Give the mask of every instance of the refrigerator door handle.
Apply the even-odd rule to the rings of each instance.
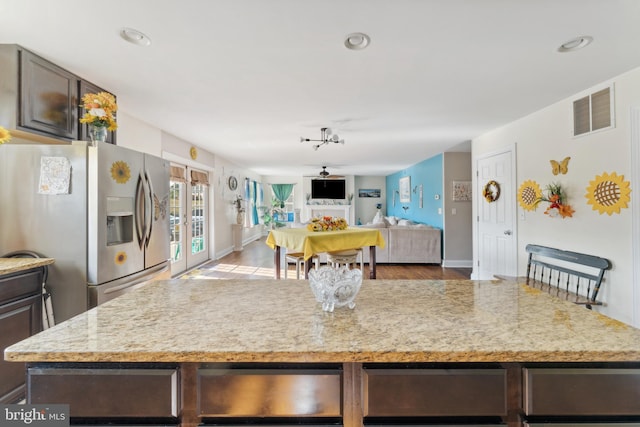
[[[147,171],[144,170],[146,195],[145,200],[149,207],[146,211],[145,220],[145,247],[148,247],[150,242],[153,223],[156,206],[154,204],[154,196],[152,184]],[[159,206],[156,208],[159,209]]]
[[[146,236],[144,220],[145,210],[145,206],[146,202],[145,200],[144,181],[144,177],[141,172],[136,185],[135,202],[135,222],[136,234],[138,242],[140,249],[142,249],[144,245]]]

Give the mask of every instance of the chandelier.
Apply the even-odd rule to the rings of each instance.
[[[318,142],[318,144],[314,145],[312,149],[317,150],[321,146],[331,143],[344,144],[344,140],[339,138],[338,134],[332,134],[331,128],[321,128],[321,139],[312,139],[301,137],[299,142],[305,142],[309,141],[314,142]]]

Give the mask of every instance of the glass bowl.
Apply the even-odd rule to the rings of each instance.
[[[318,269],[311,269],[309,272],[309,283],[317,302],[322,303],[322,310],[329,312],[333,312],[334,308],[346,306],[352,310],[355,306],[354,299],[359,291],[362,283],[362,271],[358,269],[350,269],[345,266],[337,268],[327,266],[323,266]]]

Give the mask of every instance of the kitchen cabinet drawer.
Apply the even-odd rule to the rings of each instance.
[[[340,370],[334,369],[229,369],[203,368],[198,370],[198,414],[203,417],[340,417],[342,413],[342,375]]]
[[[102,417],[111,418],[115,417],[132,418],[173,418],[178,416],[179,394],[178,369],[154,369],[66,368],[36,368],[28,368],[28,403],[33,404],[69,404],[71,417]]]
[[[523,426],[526,427],[640,427],[640,423],[625,423],[621,422],[611,423],[584,422],[581,423],[575,422],[573,423],[524,423]]]
[[[42,294],[43,271],[40,267],[36,269],[23,271],[0,276],[0,305],[6,303],[37,294]]]
[[[506,416],[507,408],[506,371],[502,369],[415,369],[365,369],[363,374],[364,390],[364,415],[370,417],[383,417],[406,416],[418,417],[445,416]]]
[[[527,415],[589,416],[634,415],[640,415],[640,369],[580,369],[526,368],[524,372],[524,408]]]

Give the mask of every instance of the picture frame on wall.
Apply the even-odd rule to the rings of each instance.
[[[452,181],[452,201],[472,201],[472,181]]]
[[[381,196],[381,190],[379,189],[359,189],[358,196],[361,198],[380,198]]]
[[[410,176],[406,176],[399,179],[399,197],[400,203],[411,203],[411,181]]]

